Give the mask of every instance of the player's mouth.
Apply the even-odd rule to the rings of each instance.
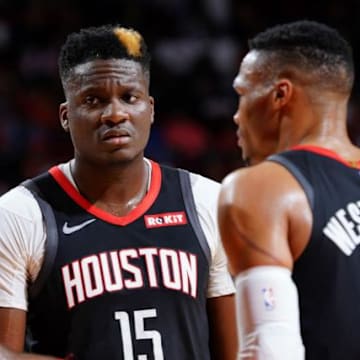
[[[104,131],[101,136],[101,140],[104,142],[115,145],[122,145],[126,144],[131,140],[131,136],[130,132],[126,129],[111,129]]]

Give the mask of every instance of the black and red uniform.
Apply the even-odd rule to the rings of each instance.
[[[292,150],[270,157],[270,160],[278,162],[285,166],[303,187],[312,210],[313,222],[310,240],[302,255],[294,264],[293,279],[298,289],[299,295],[302,337],[306,351],[306,360],[360,360],[360,247],[360,169],[358,165],[348,163],[336,154],[328,150],[312,146],[298,146]]]
[[[206,310],[206,298],[209,273],[210,251],[198,220],[192,196],[189,174],[185,171],[161,167],[153,162],[151,188],[142,203],[127,216],[115,217],[95,207],[79,194],[57,166],[34,180],[44,198],[51,206],[55,217],[59,239],[49,252],[53,254],[53,260],[44,272],[49,271],[45,282],[34,299],[30,301],[30,328],[33,338],[32,348],[34,352],[54,355],[62,357],[71,352],[80,360],[116,360],[209,360],[209,334]]]

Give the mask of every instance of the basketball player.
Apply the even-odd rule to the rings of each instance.
[[[29,183],[18,186],[2,196],[0,203],[0,343],[14,353],[23,352],[26,323],[31,336],[26,343],[31,352],[62,358],[67,355],[77,359],[93,360],[106,359],[140,360],[233,359],[236,352],[236,334],[234,296],[235,291],[218,234],[216,216],[217,197],[220,184],[196,174],[163,166],[143,156],[154,117],[154,99],[149,95],[150,61],[144,40],[138,31],[118,26],[107,25],[83,29],[69,36],[60,53],[59,67],[66,100],[59,108],[61,126],[70,134],[74,148],[74,160],[53,167]]]
[[[347,107],[354,79],[354,65],[350,45],[335,29],[314,21],[302,20],[273,27],[255,36],[249,43],[250,50],[244,58],[233,84],[239,96],[239,104],[234,120],[238,128],[237,134],[243,157],[250,166],[233,172],[223,180],[219,202],[219,217],[220,231],[232,272],[236,279],[238,317],[241,359],[292,360],[302,359],[313,360],[360,360],[360,336],[358,330],[360,319],[360,251],[358,247],[360,236],[360,150],[350,142],[346,129]]]

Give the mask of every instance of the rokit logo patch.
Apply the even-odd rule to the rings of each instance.
[[[152,228],[168,226],[176,226],[183,225],[187,224],[187,220],[185,212],[181,211],[182,212],[173,212],[157,214],[149,215],[145,215],[144,218],[146,228]]]

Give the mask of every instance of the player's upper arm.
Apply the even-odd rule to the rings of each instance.
[[[44,249],[45,234],[40,210],[35,200],[27,190],[19,187],[12,190],[0,198],[0,265],[0,307],[15,308],[25,310],[27,309],[27,284],[35,279],[40,268]]]
[[[196,209],[200,224],[205,236],[210,252],[210,261],[209,278],[207,296],[209,298],[217,297],[235,293],[234,283],[229,273],[227,260],[220,238],[217,220],[217,208],[218,196],[220,188],[220,184],[214,181],[196,174],[191,174],[191,181],[195,204]]]
[[[232,272],[236,274],[250,267],[261,265],[274,265],[283,266],[291,269],[293,265],[294,254],[291,236],[293,227],[292,221],[298,222],[296,211],[307,206],[306,198],[300,186],[288,171],[280,165],[270,162],[264,162],[258,165],[238,170],[227,176],[223,181],[219,197],[218,208],[218,218],[220,231],[225,250],[228,256]],[[309,209],[306,209],[306,218],[303,222],[308,223]]]

